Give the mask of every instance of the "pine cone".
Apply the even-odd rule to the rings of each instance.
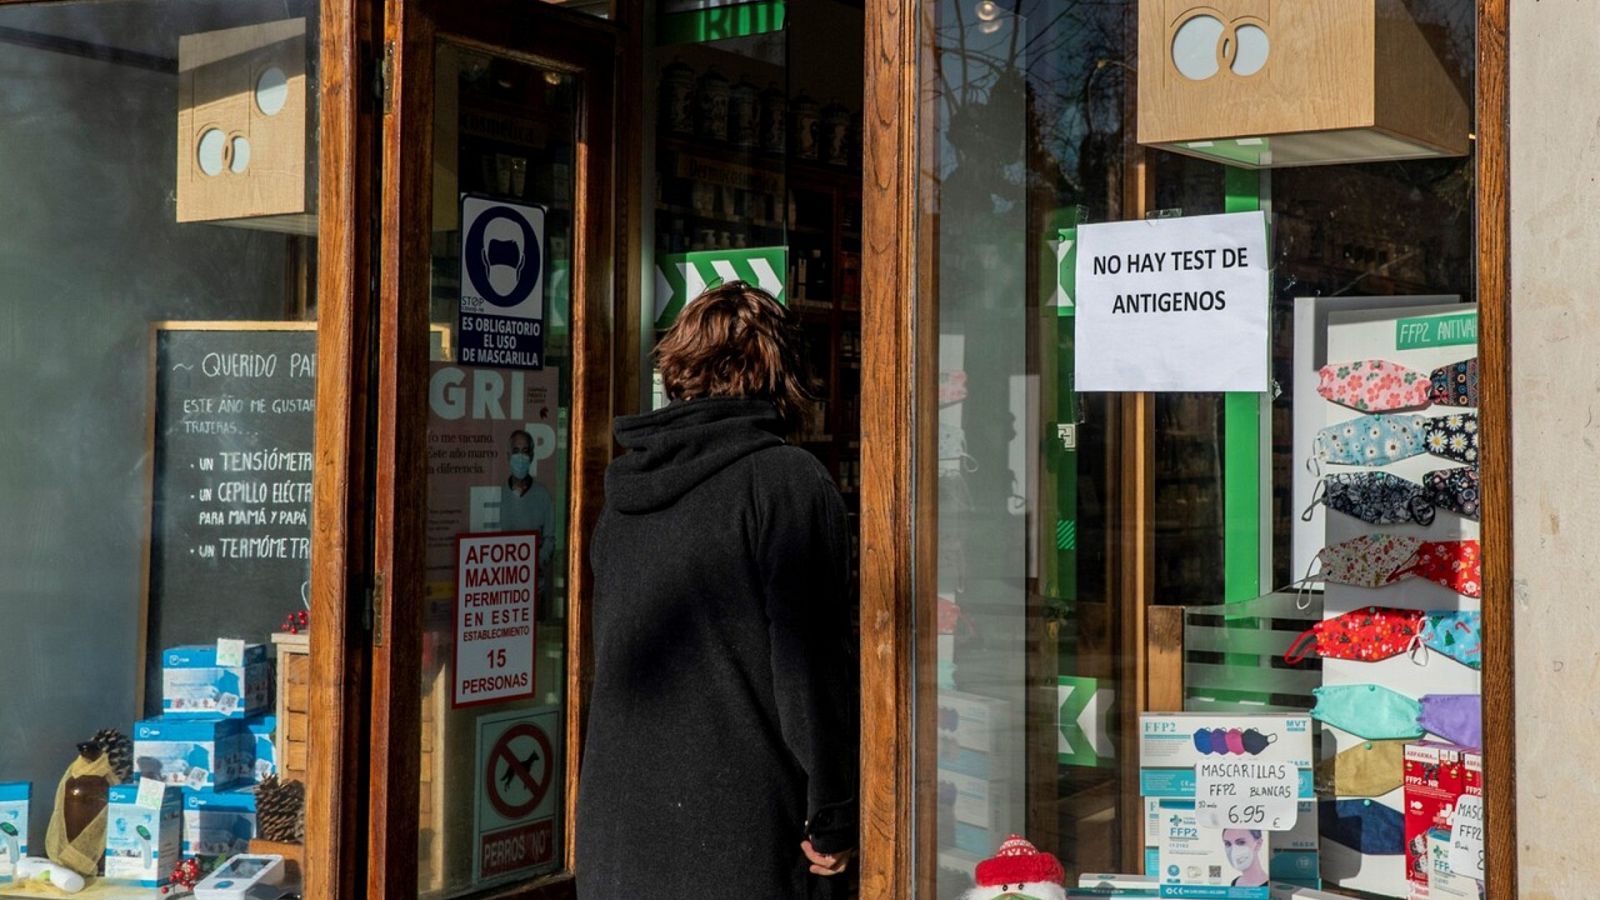
[[[283,782],[276,776],[270,776],[259,784],[256,791],[257,803],[257,836],[263,840],[282,843],[302,843],[304,834],[304,816],[305,794],[304,785],[298,781]]]
[[[134,780],[134,746],[132,740],[115,729],[105,729],[100,731],[92,738],[92,742],[100,747],[102,752],[107,758],[112,769],[116,784],[125,784]]]

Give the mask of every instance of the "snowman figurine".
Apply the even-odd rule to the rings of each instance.
[[[978,864],[975,873],[976,886],[965,894],[963,900],[1066,900],[1063,867],[1054,855],[1038,851],[1031,843],[1017,835],[1011,835],[1002,844],[995,856]]]

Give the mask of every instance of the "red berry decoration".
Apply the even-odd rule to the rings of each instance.
[[[308,630],[309,624],[309,613],[304,610],[288,613],[280,627],[280,631],[296,635]]]
[[[190,857],[178,861],[169,877],[169,884],[162,888],[162,893],[167,894],[178,888],[183,888],[191,890],[202,880],[204,873],[198,859]]]

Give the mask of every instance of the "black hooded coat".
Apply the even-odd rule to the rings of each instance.
[[[808,835],[822,853],[855,848],[857,827],[858,731],[858,662],[852,646],[848,586],[848,520],[840,495],[815,457],[781,439],[782,423],[773,405],[757,400],[716,398],[677,403],[656,412],[617,420],[614,435],[627,452],[611,465],[592,548],[594,677],[580,779],[576,827],[578,896],[582,899],[776,900],[841,895],[842,877],[814,877],[799,845]]]

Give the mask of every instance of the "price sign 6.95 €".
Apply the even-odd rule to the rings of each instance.
[[[1295,827],[1299,806],[1299,770],[1288,764],[1238,760],[1219,760],[1198,763],[1195,768],[1196,776],[1195,798],[1197,819],[1203,826],[1221,828],[1245,828],[1272,831],[1286,831]]]

